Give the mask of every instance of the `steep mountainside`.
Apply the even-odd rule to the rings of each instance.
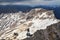
[[[33,9],[30,12],[24,13],[20,11],[20,12],[17,13],[2,14],[0,15],[0,38],[1,40],[21,40],[26,38],[29,38],[28,40],[31,39],[31,40],[40,40],[37,38],[38,36],[36,36],[36,39],[35,39],[35,35],[39,35],[40,36],[41,35],[41,37],[38,37],[41,38],[42,37],[42,38],[45,38],[45,40],[50,40],[51,39],[51,40],[53,40],[53,36],[51,36],[51,35],[53,35],[53,33],[52,34],[50,33],[51,35],[49,36],[47,34],[48,34],[48,32],[52,31],[53,30],[55,31],[55,29],[54,28],[51,28],[51,29],[49,28],[51,25],[54,25],[55,26],[54,24],[56,24],[60,22],[60,20],[56,19],[54,15],[54,13],[53,10],[47,10],[42,8],[36,8],[36,9]],[[41,34],[38,34],[38,33],[41,32]],[[41,31],[41,30],[44,30],[44,31]],[[30,38],[33,37],[33,39]],[[39,32],[37,30],[39,30]],[[57,32],[59,34],[59,32]],[[50,37],[50,39],[48,37]],[[43,39],[40,39],[43,40]],[[58,31],[56,30],[56,31]],[[47,31],[45,32],[45,31]],[[50,30],[49,30],[50,29]],[[52,30],[51,29],[52,29]],[[55,35],[54,35],[55,36]]]
[[[47,28],[43,30],[38,30],[35,32],[33,37],[27,38],[23,40],[60,40],[60,22],[49,26],[47,26]]]

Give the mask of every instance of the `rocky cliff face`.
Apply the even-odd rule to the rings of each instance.
[[[0,16],[0,40],[23,40],[24,39],[24,40],[56,40],[60,38],[57,38],[57,35],[59,37],[59,35],[60,34],[58,28],[59,28],[59,25],[57,26],[57,24],[59,24],[60,20],[59,20],[55,18],[54,14],[52,10],[46,10],[46,9],[42,9],[42,8],[36,8],[36,9],[32,9],[30,12],[24,13],[23,12],[18,12],[19,13],[1,14],[1,16]],[[56,25],[55,24],[56,24]],[[56,38],[56,39],[55,39]]]

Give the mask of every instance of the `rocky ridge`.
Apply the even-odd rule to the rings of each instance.
[[[16,13],[2,14],[1,13],[0,20],[0,39],[3,40],[1,39],[10,40],[22,40],[26,38],[28,38],[28,37],[26,34],[28,33],[27,30],[28,28],[30,30],[29,33],[33,35],[30,37],[35,37],[34,35],[36,35],[34,34],[39,35],[37,34],[36,33],[38,29],[39,30],[43,29],[44,30],[49,26],[60,22],[60,20],[59,20],[55,18],[53,10],[48,10],[40,8],[35,8],[37,9],[32,9],[30,12],[24,13],[20,11],[21,12]],[[45,40],[47,40],[48,37],[47,36]],[[45,34],[46,35],[47,35],[47,31],[46,33],[44,32]],[[29,37],[31,39],[31,40],[35,40],[35,39],[32,39]],[[44,34],[42,35],[43,37],[44,35]],[[37,40],[38,40],[37,37],[36,40]],[[41,32],[40,30],[39,33],[40,32]],[[40,35],[42,34],[39,34]],[[28,39],[28,40],[29,40],[30,39]],[[42,39],[41,38],[41,40],[42,40]],[[49,39],[48,38],[48,40],[49,40]],[[42,31],[42,32],[43,32],[43,31]]]

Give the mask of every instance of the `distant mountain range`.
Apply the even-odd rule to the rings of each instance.
[[[31,8],[32,10],[32,7],[24,5],[18,5],[20,6],[16,5],[9,5],[3,6],[5,5],[0,5],[0,13],[12,13],[13,11],[13,13],[21,11],[25,12],[30,10]]]
[[[33,7],[26,5],[0,5],[0,14],[3,13],[13,13],[21,11],[26,12],[30,11],[31,9],[38,8],[42,8],[50,10],[54,10],[54,11],[56,18],[60,19],[60,6],[57,7],[53,6],[55,7],[45,6],[41,6],[43,5]]]

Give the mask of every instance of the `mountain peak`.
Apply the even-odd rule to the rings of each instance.
[[[28,37],[27,34],[26,36],[27,32],[29,36],[30,35],[29,38],[31,35],[30,34],[34,35],[33,34],[38,30],[44,29],[43,30],[47,28],[49,26],[57,23],[60,22],[59,20],[55,18],[54,13],[52,10],[48,10],[41,8],[35,8],[37,9],[33,9],[29,12],[25,13],[21,12],[15,13],[5,14],[1,16],[0,23],[0,29],[1,27],[0,32],[0,39],[4,38],[5,39],[9,40],[10,39],[15,40],[19,40],[17,39],[21,40]],[[29,29],[29,31],[26,30]],[[17,35],[18,36],[15,35],[16,33]]]
[[[53,10],[48,10],[41,8],[35,8],[37,9],[32,9],[31,11],[27,13],[27,16],[34,17],[38,18],[37,17],[40,19],[52,18],[55,19],[55,16]]]

